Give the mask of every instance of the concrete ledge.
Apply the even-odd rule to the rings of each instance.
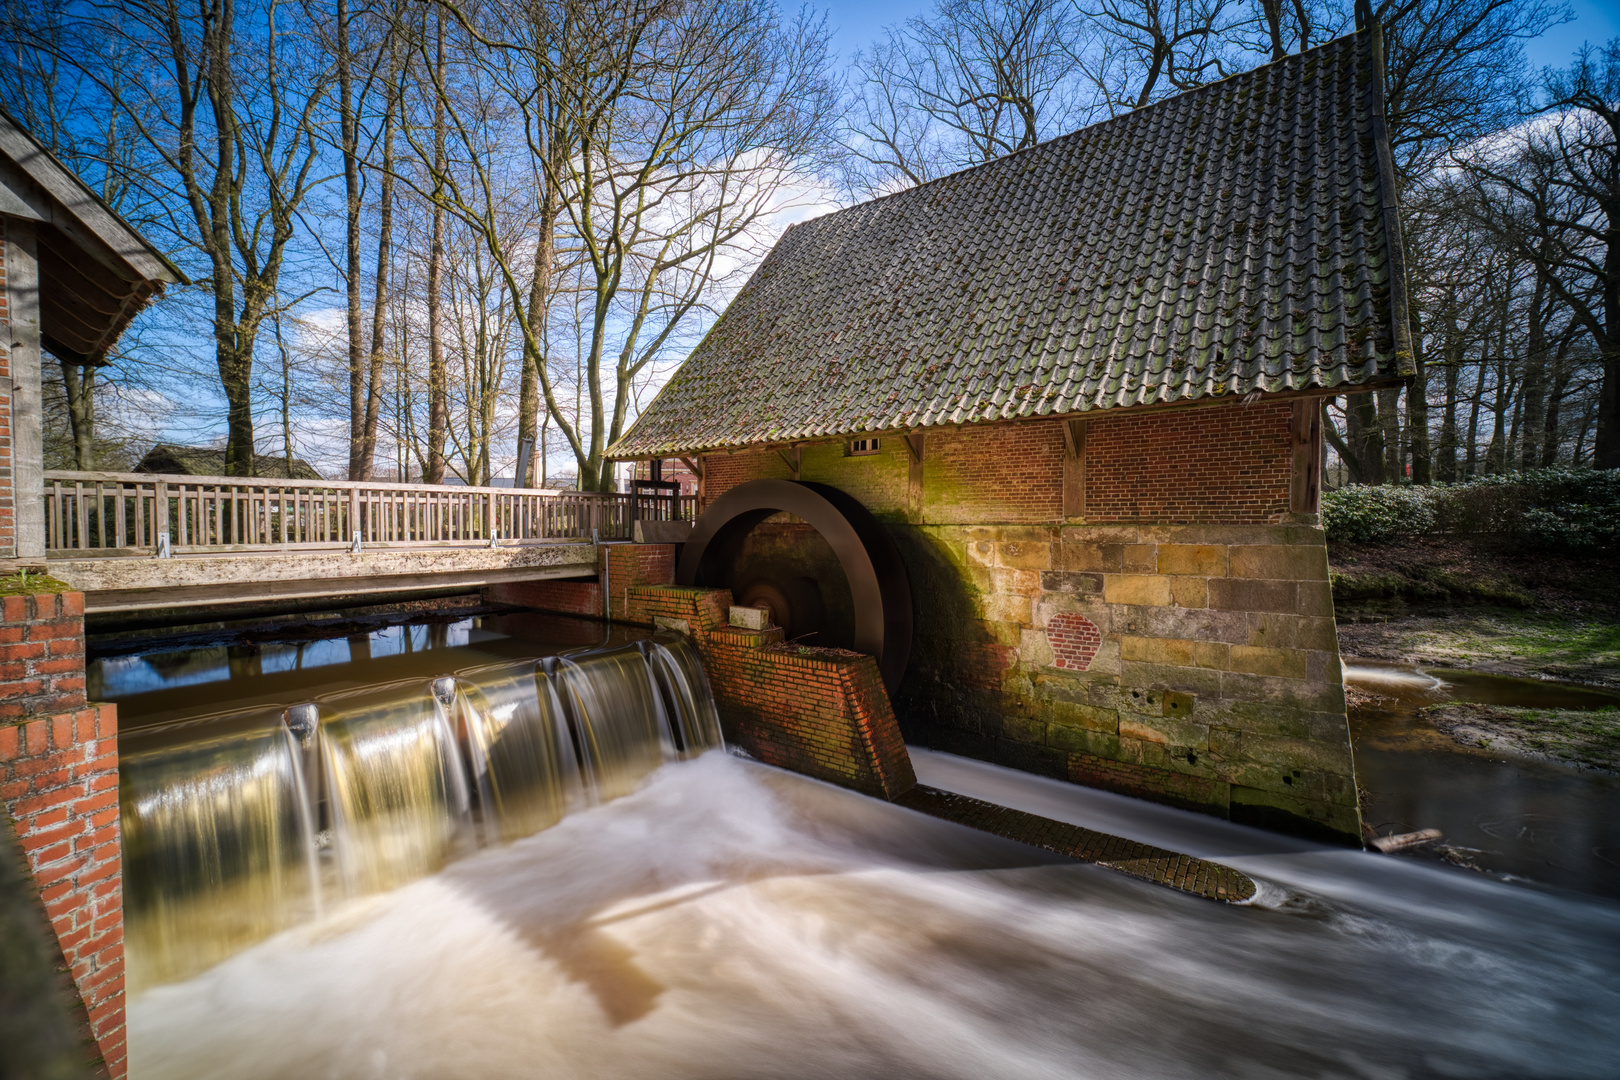
[[[123,558],[51,560],[50,573],[84,592],[87,614],[282,599],[315,598],[343,594],[384,593],[461,586],[473,588],[500,583],[594,574],[597,550],[589,543],[563,543],[489,548],[370,550],[356,554],[293,552],[222,556],[184,555],[169,559]]]

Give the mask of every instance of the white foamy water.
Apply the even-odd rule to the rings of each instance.
[[[1375,855],[1322,848],[1200,817],[938,755],[916,755],[923,780],[1230,862],[1266,879],[1261,903],[1241,908],[1199,900],[716,753],[658,770],[638,792],[271,938],[186,982],[148,989],[129,1008],[133,1076],[166,1078],[847,1077],[1613,1077],[1620,999],[1620,907]]]

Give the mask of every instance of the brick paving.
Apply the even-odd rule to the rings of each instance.
[[[918,785],[894,801],[900,806],[1079,860],[1103,866],[1161,885],[1206,898],[1230,902],[1243,902],[1255,896],[1256,886],[1250,878],[1231,867],[939,789]]]

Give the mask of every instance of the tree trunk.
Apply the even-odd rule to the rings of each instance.
[[[344,169],[346,232],[344,279],[347,305],[347,345],[349,376],[349,448],[348,479],[355,480],[365,479],[364,437],[366,398],[364,340],[362,318],[360,228],[361,195],[358,147],[358,118],[353,95],[353,76],[349,29],[350,15],[348,0],[336,0],[336,65],[339,95],[340,145]]]
[[[426,283],[429,348],[427,460],[425,480],[430,484],[443,484],[445,471],[445,446],[448,430],[448,391],[443,342],[442,307],[442,275],[445,252],[446,217],[443,202],[442,178],[447,167],[446,150],[446,114],[443,99],[435,93],[434,104],[434,187],[429,254]],[[442,14],[438,14],[435,64],[442,72],[445,60],[445,35]]]
[[[391,237],[394,197],[394,129],[397,95],[397,53],[389,35],[390,69],[382,137],[382,162],[379,199],[376,275],[365,415],[363,428],[359,479],[371,480],[375,469],[375,453],[382,406],[382,384],[385,356],[384,343],[391,262]]]
[[[1407,445],[1410,456],[1411,479],[1414,484],[1429,485],[1433,479],[1429,432],[1428,380],[1425,347],[1416,343],[1413,352],[1415,378],[1406,391],[1407,421]],[[1413,336],[1414,343],[1424,342],[1420,326],[1415,326]]]
[[[1519,433],[1518,469],[1534,468],[1541,456],[1541,442],[1545,430],[1546,390],[1548,350],[1546,336],[1546,283],[1544,275],[1538,271],[1536,283],[1529,310],[1522,391],[1522,420]]]
[[[70,425],[73,439],[75,468],[87,471],[95,468],[94,430],[94,386],[97,370],[94,366],[79,366],[64,362],[61,366]]]
[[[1384,452],[1384,472],[1386,482],[1396,482],[1406,478],[1402,450],[1400,414],[1400,387],[1377,390],[1377,412]]]
[[[1364,484],[1381,484],[1386,478],[1382,429],[1379,423],[1374,392],[1363,392],[1346,397],[1346,441],[1352,455],[1349,460],[1352,482]]]

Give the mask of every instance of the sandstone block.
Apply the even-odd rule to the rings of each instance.
[[[1203,725],[1172,717],[1152,716],[1125,712],[1120,714],[1119,729],[1121,737],[1137,739],[1144,742],[1189,748],[1199,750],[1208,748],[1208,729]]]
[[[1297,650],[1232,644],[1229,648],[1229,670],[1233,671],[1291,679],[1305,679],[1307,672],[1307,656]]]
[[[1110,732],[1054,724],[1049,728],[1048,745],[1067,752],[1089,754],[1114,760],[1121,759],[1121,742],[1118,735]]]
[[[1104,598],[1108,603],[1141,606],[1166,606],[1173,602],[1168,578],[1155,575],[1117,574],[1106,576],[1104,583]]]
[[[1122,547],[1121,558],[1122,572],[1152,574],[1158,572],[1155,544],[1127,544]]]
[[[1052,568],[1051,545],[1047,543],[1021,542],[1003,542],[996,545],[995,557],[997,565],[1001,567],[1030,570],[1044,570]]]
[[[1071,727],[1113,734],[1118,732],[1119,714],[1114,710],[1054,700],[1049,706],[1051,711],[1050,718],[1049,739],[1055,727]]]
[[[1093,597],[1102,595],[1104,579],[1102,573],[1055,570],[1040,572],[1039,579],[1041,588],[1047,592],[1079,597]]]
[[[1241,733],[1223,728],[1210,729],[1209,736],[1209,748],[1210,752],[1224,759],[1235,760],[1241,756]]]
[[[1175,605],[1179,607],[1201,609],[1207,607],[1207,579],[1200,577],[1175,576],[1170,578],[1172,595]]]
[[[1227,548],[1221,545],[1167,544],[1158,545],[1158,572],[1166,574],[1205,577],[1227,577]]]
[[[1119,639],[1122,660],[1193,667],[1197,666],[1195,642],[1181,639],[1131,636],[1124,636]]]
[[[1249,578],[1326,581],[1328,576],[1327,555],[1325,546],[1284,545],[1251,545],[1230,548],[1230,576],[1237,578]]]
[[[1247,613],[1184,608],[1169,606],[1158,608],[1137,608],[1129,609],[1138,631],[1144,636],[1173,637],[1212,642],[1244,643],[1248,641],[1249,625]]]
[[[964,549],[966,559],[970,563],[985,566],[995,565],[996,544],[988,540],[975,540],[966,543]]]
[[[766,608],[731,606],[729,610],[729,625],[743,629],[759,631],[770,629],[772,625],[770,609]]]
[[[1337,744],[1251,733],[1244,733],[1242,754],[1245,761],[1271,766],[1281,771],[1316,769],[1330,773],[1349,775],[1354,771],[1348,742]]]
[[[1047,743],[1047,725],[1043,722],[1029,717],[1004,715],[1001,720],[1001,733],[1002,737],[1025,743],[1043,744]]]
[[[1213,609],[1253,612],[1297,613],[1297,591],[1294,581],[1216,578],[1208,582],[1208,604]]]
[[[1141,662],[1124,661],[1122,665],[1121,678],[1128,685],[1134,687],[1158,687],[1208,698],[1221,697],[1225,673],[1214,669]],[[1152,711],[1162,711],[1162,700]],[[1165,690],[1158,690],[1154,693],[1162,696]]]
[[[1299,582],[1295,612],[1299,615],[1332,619],[1335,614],[1330,584],[1326,581],[1318,582]]]
[[[982,599],[983,618],[989,621],[1027,625],[1032,624],[1033,603],[1030,597],[994,593]]]
[[[1033,599],[1042,594],[1041,574],[1037,571],[997,568],[990,571],[993,592],[1023,596]]]
[[[1122,570],[1123,544],[1071,543],[1060,545],[1054,553],[1054,569],[1070,571],[1116,573]]]
[[[1273,613],[1250,613],[1248,619],[1250,630],[1247,645],[1306,650],[1337,652],[1336,626],[1332,619]]]
[[[1326,685],[1305,680],[1275,677],[1242,672],[1227,671],[1221,673],[1221,697],[1229,700],[1281,706],[1304,714],[1336,711],[1342,699],[1342,685]]]

